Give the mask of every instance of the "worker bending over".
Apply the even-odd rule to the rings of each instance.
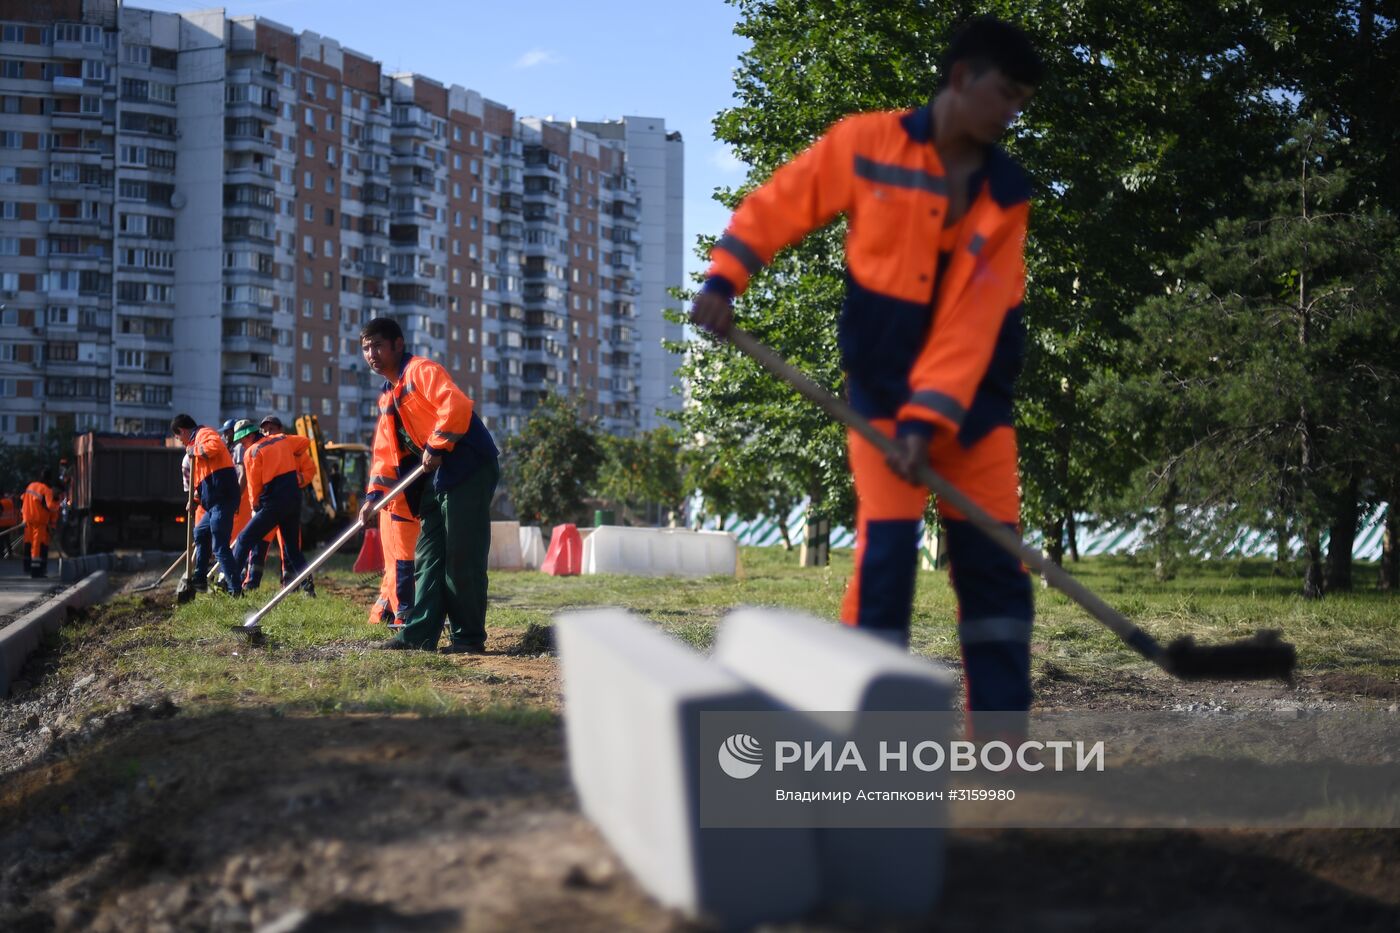
[[[196,565],[192,583],[197,590],[206,591],[211,550],[223,574],[228,591],[234,595],[241,595],[241,574],[236,574],[230,539],[239,496],[239,482],[230,451],[217,430],[206,426],[199,426],[190,415],[182,413],[172,418],[171,431],[186,447],[190,463],[190,480],[197,504],[202,507],[204,513],[197,523],[194,532]]]
[[[255,545],[274,527],[278,530],[283,551],[283,580],[284,586],[307,565],[300,549],[300,530],[301,496],[296,441],[306,439],[285,435],[270,435],[255,442],[244,453],[246,492],[253,514],[234,546],[234,564],[242,571]],[[312,581],[309,577],[300,587],[309,597],[316,595]]]
[[[1024,246],[1031,188],[1021,169],[996,144],[1031,97],[1044,66],[1024,32],[1008,23],[980,17],[958,32],[942,62],[933,102],[907,111],[858,114],[845,118],[743,200],[713,251],[706,280],[692,311],[693,322],[722,336],[732,325],[731,302],[778,251],[840,215],[846,215],[847,293],[837,332],[850,404],[885,435],[898,438],[901,454],[888,460],[853,430],[847,435],[857,501],[856,566],[842,606],[842,621],[907,645],[916,572],[918,527],[929,493],[916,480],[916,468],[927,462],[999,521],[1017,526],[1020,506],[1011,396],[1023,357]],[[1030,704],[1029,650],[1033,592],[1025,569],[955,510],[939,502],[947,532],[969,711],[1026,711]]]
[[[44,468],[39,478],[29,484],[22,495],[21,517],[25,527],[23,532],[26,544],[23,563],[24,570],[34,578],[47,578],[48,558],[52,527],[56,525],[59,514],[59,505],[51,485],[53,481],[51,471]]]

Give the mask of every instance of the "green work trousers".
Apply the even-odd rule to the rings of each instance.
[[[419,512],[421,523],[415,551],[415,603],[399,638],[414,648],[435,648],[446,620],[451,642],[475,648],[484,647],[491,526],[489,509],[500,472],[494,457],[445,493],[434,492],[430,479],[424,486]]]

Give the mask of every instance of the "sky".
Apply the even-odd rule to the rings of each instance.
[[[680,131],[685,143],[685,223],[687,273],[701,268],[692,248],[698,235],[721,233],[729,213],[712,198],[714,188],[741,184],[747,168],[712,136],[712,117],[733,102],[732,72],[747,42],[733,34],[737,11],[720,0],[532,0],[528,2],[441,0],[227,0],[227,15],[258,15],[295,29],[313,31],[381,62],[387,72],[413,71],[447,84],[459,84],[514,109],[518,115],[597,120],[633,115],[665,118],[667,129]],[[207,9],[216,4],[178,0],[131,0],[129,6],[171,12]]]

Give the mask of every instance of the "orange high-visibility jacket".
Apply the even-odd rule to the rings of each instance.
[[[298,486],[304,488],[312,482],[317,474],[317,467],[310,453],[310,439],[298,434],[282,435],[287,438],[294,456],[296,465]]]
[[[1029,211],[1029,185],[1023,173],[999,148],[989,146],[986,164],[971,180],[971,203],[951,251],[940,255],[940,241],[948,206],[948,181],[933,141],[932,105],[909,111],[860,114],[844,119],[745,198],[713,251],[705,288],[733,297],[743,292],[751,275],[770,262],[778,251],[843,213],[849,222],[845,245],[848,268],[847,293],[838,335],[852,403],[867,417],[898,417],[901,428],[927,434],[940,425],[969,445],[997,424],[1011,424],[1011,392],[1023,356],[1024,332],[1020,308],[1025,286],[1023,247]]]
[[[455,384],[443,366],[424,358],[406,354],[399,376],[392,384],[387,384],[379,399],[380,416],[375,431],[367,499],[373,501],[388,492],[399,480],[399,465],[401,460],[420,457],[424,448],[441,455],[449,455],[474,427],[473,402]],[[402,449],[396,434],[395,411],[414,449]]]
[[[231,454],[218,431],[206,426],[198,428],[187,449],[190,456],[191,472],[190,481],[194,486],[198,500],[206,508],[219,501],[236,498],[238,490],[238,481]]]
[[[30,483],[23,494],[21,510],[24,523],[30,527],[45,527],[58,521],[59,505],[50,486],[38,481]]]
[[[292,441],[301,440],[305,445],[305,439],[298,436],[280,434],[265,437],[245,450],[243,457],[247,501],[254,511],[266,506],[274,496],[296,496],[298,487],[297,445]]]

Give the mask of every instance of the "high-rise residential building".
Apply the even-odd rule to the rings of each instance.
[[[447,364],[497,434],[515,432],[544,392],[566,393],[612,432],[627,433],[657,424],[656,409],[677,406],[675,358],[661,346],[681,333],[661,315],[682,279],[681,202],[682,142],[658,117],[592,123],[523,117],[477,93],[412,73],[388,74],[372,57],[317,34],[219,10],[178,15],[117,5],[115,0],[0,1],[0,439],[28,444],[50,428],[164,432],[174,411],[189,411],[202,421],[312,412],[332,438],[364,438],[373,427],[378,389],[359,357],[358,330],[372,316],[399,319],[411,350]]]

